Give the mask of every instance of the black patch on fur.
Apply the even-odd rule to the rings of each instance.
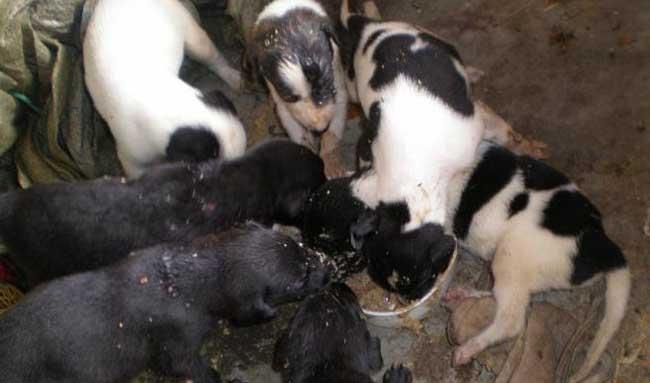
[[[208,93],[204,92],[202,93],[201,100],[208,106],[222,110],[226,111],[235,116],[239,115],[238,114],[234,105],[224,94],[217,90],[215,90]]]
[[[413,379],[411,371],[407,368],[402,365],[397,366],[393,366],[389,369],[387,369],[383,377],[382,383],[412,383]]]
[[[511,152],[506,149],[497,146],[493,146],[488,149],[477,165],[469,179],[462,193],[458,209],[454,218],[454,232],[458,238],[463,239],[467,237],[473,216],[511,181],[517,170],[516,156]]]
[[[382,40],[377,46],[373,55],[373,59],[376,64],[375,71],[370,80],[370,86],[376,91],[393,82],[400,74],[409,78],[439,98],[457,112],[465,116],[471,116],[474,112],[474,105],[468,93],[468,85],[465,79],[457,70],[452,60],[453,57],[462,64],[455,48],[449,44],[435,37],[425,33],[419,33],[418,38],[425,42],[425,46],[415,52],[411,51],[411,47],[416,41],[415,36],[404,34],[392,35]]]
[[[365,54],[369,48],[382,34],[386,32],[386,30],[384,29],[378,29],[370,35],[366,41],[362,50],[362,54]]]
[[[418,299],[431,289],[438,275],[446,269],[456,246],[454,238],[445,234],[442,226],[438,224],[428,223],[408,232],[402,232],[403,225],[409,221],[409,212],[405,203],[395,203],[387,204],[381,203],[374,212],[368,211],[361,215],[356,225],[351,228],[353,235],[361,233],[360,226],[365,234],[362,250],[363,254],[368,260],[368,273],[375,282],[389,291],[393,291],[410,299]],[[376,229],[372,231],[367,229],[367,225],[374,225]]]
[[[353,196],[350,186],[352,178],[346,177],[329,180],[311,195],[305,207],[301,233],[306,244],[323,252],[336,263],[337,277],[344,277],[351,273],[360,272],[365,266],[365,260],[356,254],[350,242],[350,228],[357,220],[359,216],[366,208],[365,204]]]
[[[227,161],[213,160],[198,164],[166,164],[154,168],[137,180],[126,182],[113,178],[65,183],[39,184],[25,190],[14,191],[0,201],[14,201],[0,212],[0,237],[10,250],[16,265],[25,272],[32,284],[59,276],[96,268],[113,263],[127,256],[130,251],[168,241],[182,241],[219,230],[247,220],[256,220],[266,224],[277,222],[290,225],[298,225],[304,205],[312,192],[326,181],[322,160],[308,149],[287,140],[268,140],[251,149],[242,157]]]
[[[565,175],[543,162],[528,156],[519,156],[517,160],[519,168],[521,169],[524,177],[525,187],[531,190],[550,190],[570,183],[570,181]]]
[[[585,230],[578,239],[578,252],[573,259],[574,270],[571,276],[571,284],[578,285],[594,277],[596,274],[611,271],[620,268],[625,267],[627,263],[623,254],[619,246],[614,243],[605,233],[601,226]]]
[[[509,218],[524,210],[527,206],[529,202],[529,193],[519,193],[512,199],[509,205]]]
[[[542,226],[557,235],[564,236],[573,236],[578,237],[586,228],[601,227],[601,214],[593,204],[581,193],[577,191],[560,190],[553,195],[543,212],[543,217]]]
[[[379,102],[376,101],[371,105],[368,118],[362,117],[361,124],[361,134],[357,143],[356,152],[357,150],[357,170],[362,170],[360,165],[362,161],[369,162],[373,162],[372,144],[376,138],[381,117],[381,110]]]
[[[280,302],[294,301],[323,288],[327,282],[319,262],[311,259],[306,266],[305,251],[286,235],[252,224],[198,239],[196,244],[164,244],[144,249],[114,265],[97,270],[54,280],[31,292],[0,317],[0,376],[3,382],[128,382],[149,366],[170,377],[181,377],[198,382],[221,383],[218,373],[211,368],[208,360],[200,355],[201,347],[219,319],[245,323],[259,323],[272,318]]]
[[[370,335],[355,295],[345,284],[334,284],[329,289],[307,298],[300,306],[287,328],[276,343],[272,365],[273,369],[280,372],[284,383],[371,383],[370,373],[381,368],[383,363],[380,348],[379,339]]]
[[[262,20],[257,26],[258,34],[253,38],[252,61],[258,63],[262,75],[272,84],[283,101],[290,103],[299,101],[299,95],[293,93],[293,86],[287,83],[279,71],[281,62],[291,62],[300,66],[307,80],[311,86],[311,99],[317,105],[333,102],[337,91],[334,84],[333,53],[332,40],[336,43],[337,39],[334,29],[328,18],[317,15],[313,11],[302,8],[296,8],[279,19],[275,18]]]
[[[166,158],[168,162],[200,162],[219,157],[220,151],[220,144],[214,133],[203,127],[189,127],[186,126],[177,128],[171,136],[166,151]]]

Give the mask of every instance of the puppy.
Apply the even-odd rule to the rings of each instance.
[[[399,243],[408,238],[418,241],[420,255],[407,258],[412,261],[428,258],[443,259],[454,250],[453,239],[444,234],[447,204],[447,190],[454,175],[472,164],[476,149],[483,134],[483,122],[475,110],[467,74],[456,48],[427,31],[406,23],[382,22],[349,12],[348,2],[344,0],[341,12],[341,20],[350,37],[344,50],[350,54],[345,61],[350,64],[347,71],[351,98],[359,101],[368,122],[368,130],[362,138],[371,142],[372,164],[367,172],[354,181],[352,188],[355,196],[373,209],[380,205],[404,205],[407,209],[398,215],[401,227],[395,228],[391,223],[389,232],[383,232],[372,241],[376,254],[392,253],[391,249],[376,247],[382,243],[394,249],[395,245],[390,243],[398,233],[404,233]],[[396,256],[392,260],[402,263],[393,267],[397,270],[411,270],[408,274],[432,272],[430,267],[422,269]],[[424,286],[415,286],[404,274],[398,288],[409,296],[417,296]]]
[[[341,276],[345,277],[348,273],[360,272],[366,265],[365,259],[358,254],[352,245],[350,239],[350,228],[367,207],[364,203],[352,195],[350,187],[353,177],[346,177],[328,180],[311,195],[305,205],[301,230],[302,238],[308,246],[324,252],[336,265],[337,270],[342,272]]]
[[[344,284],[334,284],[326,290],[309,297],[303,302],[287,328],[277,341],[273,359],[273,369],[282,373],[282,382],[301,383],[338,382],[336,383],[371,383],[370,372],[380,369],[383,364],[380,347],[380,340],[369,333],[356,297],[352,291]],[[391,369],[386,373],[385,382],[407,382],[411,372],[401,367]]]
[[[517,335],[524,327],[527,307],[532,293],[556,289],[566,289],[585,284],[601,274],[606,278],[605,314],[583,365],[572,380],[577,382],[586,377],[598,360],[623,318],[630,290],[630,276],[626,261],[620,249],[605,233],[600,212],[565,176],[547,165],[528,156],[518,156],[507,149],[484,141],[479,148],[476,163],[470,168],[454,177],[450,185],[446,230],[455,234],[462,246],[472,253],[492,263],[494,282],[493,293],[497,303],[497,311],[493,322],[477,336],[469,340],[455,351],[453,360],[457,365],[466,363],[488,346]],[[386,220],[395,227],[405,220],[406,210],[404,206],[387,218],[387,207],[380,205],[376,212],[364,214],[353,228],[353,237],[363,245],[364,254],[368,253],[370,274],[382,285],[391,285],[390,277],[399,281],[404,277],[399,273],[393,275],[399,260],[380,256],[372,257],[374,251],[373,238],[388,230],[380,227]],[[380,248],[393,246],[401,256],[417,257],[426,251],[410,242],[403,243],[395,242]],[[489,295],[490,293],[459,289],[447,292],[446,300]],[[418,284],[428,279],[425,274],[411,283]],[[415,261],[415,270],[426,268]],[[423,254],[417,259],[427,259]]]
[[[178,0],[97,0],[85,33],[83,46],[85,81],[96,108],[108,124],[116,141],[118,156],[128,178],[138,178],[153,165],[160,162],[181,160],[200,161],[216,157],[233,158],[244,153],[246,142],[245,131],[230,101],[220,94],[212,95],[204,94],[181,80],[178,75],[185,51],[193,58],[205,64],[235,89],[240,88],[240,73],[231,67],[190,13]]]
[[[83,182],[36,185],[27,190],[11,192],[0,196],[0,237],[9,248],[16,263],[26,272],[29,282],[33,284],[59,276],[107,265],[126,256],[129,251],[165,241],[182,241],[251,219],[267,223],[297,224],[308,195],[325,181],[322,160],[306,148],[286,140],[269,140],[252,149],[244,157],[226,162],[215,160],[193,165],[174,164],[157,167],[141,178],[133,181],[116,178],[108,178]]]
[[[220,383],[219,374],[211,368],[208,360],[200,355],[201,344],[220,318],[238,323],[253,324],[273,318],[276,305],[300,298],[325,286],[328,277],[318,263],[308,262],[302,249],[291,238],[253,224],[223,232],[216,240],[208,240],[201,246],[165,244],[141,250],[116,265],[54,280],[33,291],[0,318],[0,381],[5,383],[40,382],[127,382],[147,367],[165,375],[188,379],[196,383]]]
[[[527,156],[518,156],[503,148],[489,143],[483,143],[479,149],[479,157],[474,168],[457,176],[450,189],[450,200],[453,208],[449,210],[449,227],[470,252],[490,262],[494,278],[493,294],[497,302],[497,311],[493,322],[478,335],[459,347],[454,354],[454,362],[459,365],[469,362],[474,355],[491,345],[518,334],[524,327],[527,307],[532,293],[555,289],[565,289],[585,284],[601,274],[606,278],[605,314],[582,366],[571,380],[575,382],[585,379],[600,357],[623,318],[630,290],[630,276],[626,261],[620,249],[605,233],[600,212],[577,187],[562,174],[543,163]],[[486,292],[473,292],[460,289],[448,293],[449,299],[486,295]]]
[[[339,42],[332,22],[321,5],[313,0],[276,0],[271,2],[259,13],[248,43],[248,58],[251,69],[258,72],[268,88],[275,105],[277,115],[292,140],[320,153],[325,162],[326,174],[330,177],[343,175],[344,169],[335,151],[338,147],[345,127],[347,102],[344,76],[339,54]],[[319,145],[317,142],[317,136],[321,137]]]

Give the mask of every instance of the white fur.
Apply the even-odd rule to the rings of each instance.
[[[321,5],[315,1],[311,0],[275,0],[266,6],[259,15],[256,24],[265,19],[274,18],[280,18],[289,12],[301,8],[306,8],[321,16],[327,17],[326,13]]]
[[[464,364],[486,347],[518,334],[524,328],[526,311],[531,294],[554,289],[567,289],[572,287],[570,281],[573,270],[572,258],[577,252],[578,238],[567,236],[558,236],[540,226],[545,209],[555,193],[562,190],[577,190],[576,186],[571,184],[544,191],[525,190],[522,174],[517,173],[509,183],[474,215],[467,236],[461,244],[473,254],[491,262],[495,283],[492,291],[497,303],[497,311],[491,324],[474,337],[468,340],[455,351],[454,360],[455,364]],[[589,350],[584,364],[572,381],[576,382],[585,378],[597,361],[619,325],[625,310],[630,288],[629,271],[625,268],[615,270],[607,274],[607,286],[605,316]],[[473,168],[456,175],[450,185],[448,198],[449,202],[447,232],[453,232],[453,219],[463,191]],[[509,203],[518,194],[525,191],[529,193],[529,203],[525,209],[509,219]],[[479,159],[491,144],[482,144],[478,150]],[[466,296],[482,296],[485,294],[470,292]]]
[[[176,0],[99,0],[91,17],[85,37],[83,48],[86,84],[98,111],[107,122],[116,140],[118,153],[126,174],[131,178],[138,177],[151,165],[162,160],[171,134],[181,125],[202,125],[212,130],[220,142],[223,155],[227,158],[239,156],[244,152],[246,141],[245,132],[239,120],[226,112],[207,107],[200,98],[201,92],[177,78],[185,50],[191,56],[202,61],[234,87],[239,87],[239,73],[230,67],[203,30],[183,5]]]
[[[365,114],[369,115],[371,105],[377,101],[381,103],[381,118],[377,136],[372,145],[374,177],[365,177],[355,182],[354,188],[358,197],[371,206],[379,201],[390,202],[405,200],[411,214],[411,221],[403,229],[410,230],[429,222],[444,224],[446,219],[447,191],[451,177],[472,164],[477,146],[483,134],[483,124],[476,116],[466,117],[457,113],[441,100],[414,81],[399,75],[394,82],[376,91],[369,86],[376,65],[372,57],[377,45],[386,38],[395,34],[410,34],[416,37],[420,30],[406,23],[394,22],[370,24],[364,31],[358,47],[363,47],[369,36],[378,29],[387,29],[369,48],[365,54],[359,48],[354,56],[355,82],[354,87]],[[411,49],[421,49],[422,42],[416,40]],[[370,195],[372,187],[363,183],[376,184],[375,195]]]

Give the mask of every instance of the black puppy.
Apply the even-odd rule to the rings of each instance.
[[[37,185],[27,190],[12,192],[0,196],[0,237],[9,247],[16,263],[25,271],[31,284],[68,274],[104,266],[121,259],[131,250],[164,242],[189,239],[250,219],[268,223],[275,221],[288,224],[295,224],[310,193],[325,181],[322,160],[307,149],[287,140],[271,140],[258,146],[239,159],[222,162],[216,160],[190,165],[179,164],[159,166],[139,179],[129,182],[119,178],[108,178],[84,182]]]
[[[273,369],[282,373],[283,382],[300,383],[360,383],[371,382],[370,372],[380,369],[383,365],[379,339],[371,336],[368,330],[356,297],[352,291],[344,284],[334,284],[324,291],[309,297],[305,300],[276,344],[273,362]],[[407,380],[395,380],[402,375],[393,370],[387,382],[395,383]]]
[[[342,275],[358,272],[365,267],[365,260],[354,249],[350,240],[350,228],[357,220],[359,216],[367,207],[362,201],[354,197],[350,187],[353,177],[343,177],[329,180],[316,190],[310,197],[305,205],[303,218],[302,233],[303,239],[308,246],[315,248],[324,252],[335,262],[337,270],[344,272]]]
[[[353,245],[361,250],[368,263],[368,272],[372,279],[387,290],[397,292],[408,299],[418,299],[431,289],[439,274],[445,271],[457,245],[453,237],[444,233],[442,228],[436,224],[426,224],[414,230],[408,231],[403,230],[404,225],[410,220],[409,210],[405,203],[393,203],[389,204],[381,203],[374,211],[369,209],[360,215],[357,222],[351,227],[351,233]]]
[[[270,319],[275,315],[275,305],[300,298],[323,287],[328,281],[327,274],[317,261],[309,262],[303,249],[287,236],[254,224],[250,224],[198,241],[193,245],[160,245],[139,251],[117,264],[98,270],[65,277],[46,283],[33,291],[0,318],[0,381],[4,383],[75,382],[126,382],[148,367],[168,376],[192,379],[194,383],[221,383],[219,375],[199,353],[203,340],[221,317],[241,324],[250,324]]]

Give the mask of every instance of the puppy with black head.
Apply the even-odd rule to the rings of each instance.
[[[630,273],[622,250],[606,235],[600,212],[568,178],[549,166],[528,156],[520,156],[498,145],[485,141],[479,147],[475,163],[453,178],[449,188],[446,231],[455,235],[462,247],[491,263],[494,285],[491,293],[461,288],[449,291],[444,299],[451,300],[494,295],[497,307],[495,317],[490,325],[455,351],[453,360],[456,365],[465,364],[487,347],[519,334],[524,327],[531,294],[556,289],[568,289],[587,284],[599,277],[606,279],[605,313],[582,366],[571,379],[576,383],[588,376],[618,328],[624,315],[630,291]],[[426,258],[427,248],[419,237],[408,238],[418,232],[404,233],[398,229],[408,218],[406,206],[380,204],[376,211],[364,213],[352,230],[352,236],[369,260],[369,274],[384,287],[397,286],[399,291],[407,292],[404,286],[417,286],[429,280],[429,273],[417,273],[428,268],[431,260]],[[401,266],[401,260],[410,258],[406,263],[416,265],[408,275]],[[452,241],[447,239],[451,250]],[[437,235],[433,229],[431,235]]]
[[[306,148],[286,140],[271,140],[260,144],[241,158],[228,161],[213,160],[198,164],[174,164],[159,166],[141,178],[131,181],[118,178],[108,178],[82,182],[36,185],[26,190],[10,192],[0,196],[0,237],[9,248],[15,262],[27,275],[31,285],[51,278],[107,265],[124,257],[132,250],[168,241],[183,241],[251,219],[267,223],[298,224],[304,205],[312,191],[325,182],[322,160]]]
[[[321,155],[325,163],[326,174],[330,177],[343,175],[344,170],[336,150],[342,137],[346,119],[347,99],[343,70],[340,61],[339,44],[333,23],[322,6],[316,0],[276,0],[269,3],[259,14],[248,42],[248,61],[253,73],[258,72],[268,88],[275,104],[276,112],[283,126],[293,141],[305,145]]]
[[[381,224],[386,226],[372,239],[373,258],[386,253],[384,262],[399,262],[385,269],[391,273],[392,287],[407,296],[417,298],[425,289],[420,273],[429,273],[427,279],[435,280],[434,260],[447,259],[454,249],[453,238],[445,233],[448,188],[453,177],[472,164],[476,150],[484,131],[483,121],[475,109],[467,73],[459,54],[453,46],[421,28],[402,22],[385,22],[362,15],[350,13],[348,1],[343,1],[340,20],[350,36],[345,43],[348,83],[351,98],[360,101],[368,125],[359,145],[362,163],[368,170],[354,181],[352,187],[354,195],[371,208],[381,207],[386,213],[379,212]],[[370,150],[363,151],[364,145],[370,145]],[[397,251],[401,247],[414,250]],[[416,241],[410,246],[407,241]],[[393,214],[396,208],[400,214]]]
[[[247,325],[272,319],[277,305],[303,297],[324,287],[328,280],[327,274],[317,260],[310,260],[302,249],[288,237],[253,223],[221,233],[215,238],[198,239],[195,245],[164,244],[138,251],[117,264],[97,270],[56,279],[31,292],[15,306],[0,317],[0,379],[3,383],[88,382],[127,382],[148,367],[166,376],[189,379],[196,383],[221,383],[219,375],[200,354],[201,345],[220,318]]]
[[[230,66],[186,7],[178,0],[92,0],[86,5],[91,13],[85,33],[83,45],[85,81],[95,106],[108,125],[116,141],[118,156],[128,178],[138,178],[154,164],[172,161],[201,161],[212,158],[233,158],[243,154],[246,144],[245,131],[231,103],[221,94],[206,94],[184,82],[178,76],[185,52],[206,65],[235,89],[240,88],[240,73]]]
[[[277,341],[273,361],[273,368],[281,373],[283,382],[300,383],[323,383],[327,382],[346,383],[371,383],[370,373],[380,369],[383,365],[379,339],[370,335],[355,295],[345,284],[334,284],[327,289],[306,299],[293,317],[288,327]],[[387,371],[384,381],[392,383],[409,383],[410,371],[400,367]],[[398,369],[407,370],[398,373]]]

